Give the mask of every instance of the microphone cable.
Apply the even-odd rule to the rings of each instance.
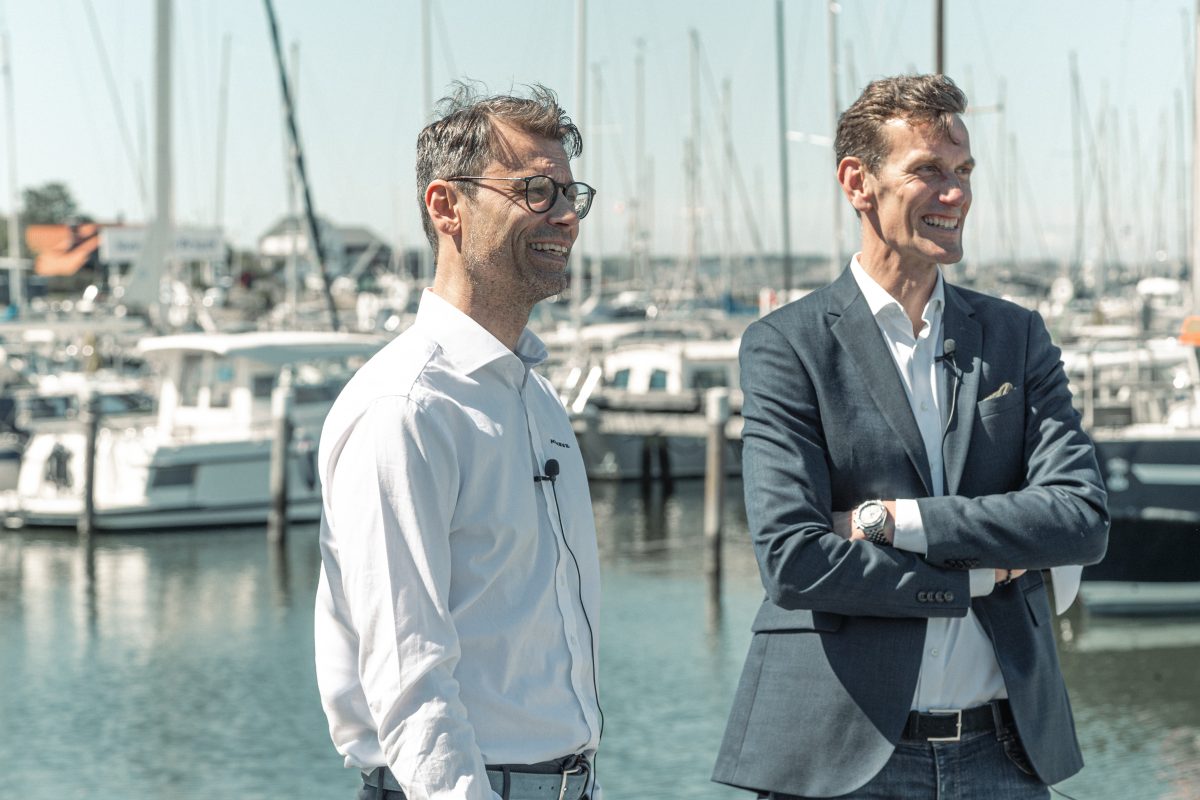
[[[591,665],[593,689],[599,715],[600,726],[597,741],[596,753],[593,757],[590,774],[590,785],[587,794],[595,788],[600,743],[604,733],[605,719],[599,696],[597,674],[597,661],[595,649],[595,634],[584,601],[582,591],[582,574],[578,559],[567,538],[556,487],[556,479],[559,472],[559,466],[556,459],[548,459],[544,468],[545,476],[537,476],[550,482],[563,543],[571,556],[577,575],[577,588],[580,605],[589,634],[589,647],[591,655]]]

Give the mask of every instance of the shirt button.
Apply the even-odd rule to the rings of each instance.
[[[936,657],[939,655],[939,651],[937,648],[933,648],[930,652],[930,656],[932,657]]]
[[[923,411],[928,411],[928,405],[926,402],[922,401],[920,405],[920,410]]]

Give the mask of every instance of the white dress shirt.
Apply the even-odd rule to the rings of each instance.
[[[415,323],[362,367],[341,393],[325,422],[318,454],[324,501],[320,538],[322,561],[315,620],[317,680],[334,744],[350,768],[390,767],[410,800],[493,800],[484,764],[531,764],[581,752],[592,755],[599,742],[600,721],[594,674],[599,612],[599,572],[593,515],[582,459],[568,418],[550,383],[531,369],[547,357],[541,341],[526,329],[513,353],[467,315],[427,289],[422,298]],[[560,464],[558,479],[534,482],[550,458]]]
[[[944,494],[944,466],[942,450],[943,422],[942,408],[946,407],[946,386],[935,358],[940,353],[944,287],[940,270],[934,290],[922,313],[923,326],[917,337],[912,334],[912,324],[902,306],[865,272],[855,255],[850,269],[870,308],[899,371],[912,410],[925,445],[935,497]],[[932,618],[928,619],[923,658],[912,706],[913,710],[972,708],[1008,695],[993,647],[976,615],[969,608],[964,618]],[[894,547],[923,555],[929,551],[918,505],[914,499],[896,499]],[[994,568],[970,570],[971,597],[989,594],[994,586]]]

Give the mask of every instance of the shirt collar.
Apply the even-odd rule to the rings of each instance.
[[[885,310],[892,308],[906,318],[903,308],[897,300],[893,297],[869,275],[859,262],[858,254],[854,254],[850,266],[851,272],[873,315],[879,320],[884,313],[891,314],[895,312]],[[945,295],[942,273],[939,266],[935,287],[923,311],[922,318],[933,327],[932,323],[939,318],[944,307]]]
[[[476,321],[446,300],[430,290],[425,288],[420,300],[414,325],[419,327],[437,343],[449,361],[466,375],[495,362],[505,361],[523,372],[543,362],[548,356],[545,344],[526,327],[519,337],[515,354]]]

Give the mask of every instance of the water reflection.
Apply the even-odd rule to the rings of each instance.
[[[109,800],[154,796],[352,798],[356,776],[343,769],[328,740],[312,668],[312,606],[319,563],[315,525],[293,528],[282,548],[269,545],[263,530],[95,537],[92,548],[80,548],[74,534],[0,533],[0,785],[0,796],[34,799],[59,797],[62,789],[46,779],[45,764],[70,764],[88,780],[87,797]],[[742,511],[738,481],[728,486],[721,586],[714,592],[704,578],[702,484],[679,481],[670,492],[626,483],[593,486],[604,581],[600,682],[607,727],[598,768],[611,800],[680,797],[743,800],[749,796],[707,781],[762,593]],[[1200,798],[1200,619],[1102,620],[1076,610],[1059,621],[1060,649],[1088,767],[1061,787],[1076,798]]]

